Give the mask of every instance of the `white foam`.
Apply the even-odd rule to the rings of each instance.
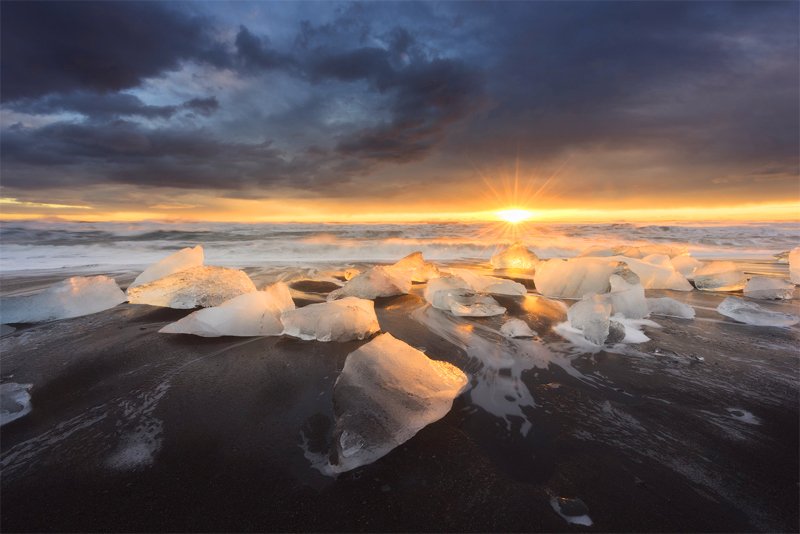
[[[30,413],[32,409],[31,402],[31,397],[29,391],[33,385],[31,384],[21,384],[12,382],[0,384],[0,426],[4,425],[20,418]]]

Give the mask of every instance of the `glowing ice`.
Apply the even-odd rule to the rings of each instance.
[[[650,255],[640,259],[635,259],[622,256],[618,256],[608,259],[615,259],[625,263],[629,269],[639,276],[642,286],[646,289],[668,289],[684,291],[691,291],[692,287],[686,278],[674,268],[668,255]]]
[[[526,248],[522,243],[517,242],[494,254],[491,258],[490,262],[495,269],[515,269],[530,270],[536,268],[539,260],[536,254]]]
[[[411,288],[411,277],[405,273],[394,271],[391,267],[375,266],[349,280],[342,288],[331,292],[327,297],[328,301],[346,297],[354,297],[371,300],[380,297],[388,297],[408,293]]]
[[[668,245],[661,245],[652,244],[640,246],[622,246],[606,247],[597,245],[584,250],[578,257],[599,257],[622,256],[630,258],[641,259],[654,254],[661,255],[665,255],[671,258],[686,254],[686,249],[681,247],[676,247]]]
[[[450,300],[449,295],[456,290],[468,290],[472,287],[461,277],[447,275],[436,278],[430,279],[427,284],[424,293],[424,299],[436,309],[450,310]]]
[[[83,316],[109,309],[128,300],[113,278],[105,276],[92,276],[90,277],[73,277],[52,285],[40,292],[30,295],[3,298],[0,308],[0,323],[29,323]]]
[[[791,250],[788,256],[789,267],[790,273],[790,279],[792,283],[796,285],[800,285],[800,246]]]
[[[454,399],[466,387],[468,380],[464,373],[449,363],[430,359],[418,350],[386,333],[379,336],[348,355],[344,367],[335,384],[333,394],[335,421],[330,469],[331,473],[340,473],[374,462],[414,436],[419,430],[445,416],[451,408]]]
[[[451,313],[457,316],[474,317],[485,317],[505,314],[506,309],[498,304],[492,297],[485,295],[480,295],[470,290],[456,290],[448,292],[447,299]]]
[[[469,269],[454,269],[449,270],[455,275],[467,282],[471,288],[477,292],[516,296],[526,294],[527,290],[524,285],[509,279],[483,275]]]
[[[707,263],[695,270],[693,275],[695,286],[699,289],[707,291],[737,291],[742,290],[746,282],[746,278],[743,272],[737,268],[736,264],[730,261],[715,261]]]
[[[501,326],[500,331],[504,336],[511,338],[519,338],[534,337],[536,334],[525,321],[517,318],[512,318],[508,320]]]
[[[692,279],[695,271],[704,264],[687,254],[682,255],[671,258],[671,263],[674,269],[680,273],[688,279]]]
[[[646,299],[644,289],[635,273],[629,272],[627,275],[627,280],[620,274],[612,274],[609,279],[611,291],[608,295],[614,315],[618,313],[630,319],[640,319],[646,317],[649,313]]]
[[[133,282],[129,287],[134,287],[151,282],[170,275],[193,267],[202,266],[204,262],[204,252],[202,246],[198,245],[193,248],[185,248],[161,260],[145,269]]]
[[[688,305],[668,297],[663,297],[659,298],[646,298],[648,308],[651,314],[656,315],[670,316],[690,319],[695,317],[695,311],[692,307]]]
[[[29,391],[33,384],[4,383],[0,385],[0,426],[1,426],[27,415],[31,410],[31,399]]]
[[[787,327],[796,324],[800,321],[800,317],[784,313],[770,311],[755,303],[734,297],[727,297],[717,306],[717,311],[721,314],[740,322],[752,325],[761,326]]]
[[[617,269],[619,265],[618,261],[602,258],[574,258],[569,260],[555,259],[539,262],[534,277],[535,288],[542,294],[549,297],[578,299],[590,293],[604,293],[610,290],[609,278]]]
[[[794,290],[793,284],[788,283],[783,280],[776,278],[760,276],[753,276],[746,284],[744,288],[744,295],[747,297],[761,299],[774,299],[783,300],[792,298]]]
[[[406,278],[414,282],[427,282],[430,278],[434,278],[440,276],[438,268],[432,263],[425,262],[421,252],[415,252],[403,258],[389,267],[389,270],[395,273],[402,278]]]
[[[279,282],[268,287],[264,290],[243,294],[224,302],[220,306],[202,309],[162,328],[160,333],[175,333],[190,334],[206,337],[233,336],[270,336],[279,335],[284,331],[280,318],[282,312],[295,308],[288,286]]]
[[[346,297],[339,300],[310,305],[300,308],[286,311],[281,314],[281,320],[284,326],[284,334],[306,340],[331,341],[347,341],[357,339],[364,339],[380,329],[374,310],[374,303],[370,300],[351,297]]]
[[[581,300],[572,305],[568,311],[568,319],[571,326],[582,331],[584,337],[589,341],[597,345],[603,345],[606,341],[609,335],[610,319],[612,308],[607,298],[601,295],[587,295]]]
[[[142,285],[127,289],[130,303],[185,309],[216,306],[239,295],[256,291],[256,287],[246,273],[240,270],[218,267],[208,267],[201,266],[190,268]]]

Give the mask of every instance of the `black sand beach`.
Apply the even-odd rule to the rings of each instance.
[[[652,317],[662,328],[643,327],[651,341],[611,352],[582,353],[550,329],[564,318],[560,307],[531,293],[526,297],[497,297],[509,314],[525,319],[540,335],[511,345],[494,335],[503,319],[456,318],[427,307],[418,284],[410,295],[376,300],[380,328],[435,358],[452,362],[484,387],[463,392],[448,415],[374,463],[331,479],[314,470],[309,457],[327,450],[333,415],[333,386],[348,354],[366,342],[324,343],[286,338],[212,338],[158,334],[158,329],[190,311],[124,304],[96,315],[24,326],[0,338],[2,382],[32,383],[32,413],[2,427],[2,531],[783,531],[798,531],[800,329],[746,326],[723,317],[714,310],[725,295],[701,292],[647,291],[648,296],[668,296],[695,306],[695,320]],[[569,525],[550,505],[554,497],[580,498],[586,505],[594,526]],[[526,362],[495,366],[454,344],[452,335],[484,347],[499,347]],[[519,410],[501,417],[484,410],[473,394],[516,391],[520,397],[497,401]],[[309,303],[333,286],[303,283],[295,293],[297,305]],[[42,284],[40,277],[3,277],[3,294]],[[769,309],[797,312],[797,304],[764,303]],[[774,272],[786,266],[763,264],[748,269]],[[123,287],[133,278],[123,273],[116,277]]]

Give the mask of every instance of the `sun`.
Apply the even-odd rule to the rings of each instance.
[[[531,219],[534,215],[534,213],[528,210],[513,208],[502,210],[495,212],[497,218],[511,224],[517,224]]]

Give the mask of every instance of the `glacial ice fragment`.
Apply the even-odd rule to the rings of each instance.
[[[501,334],[509,338],[521,338],[534,337],[536,334],[525,321],[517,318],[511,318],[502,325],[500,329]]]
[[[471,286],[463,279],[456,276],[447,275],[430,279],[427,284],[424,293],[424,299],[436,309],[450,310],[450,293],[456,290],[470,290]]]
[[[0,426],[4,425],[8,423],[24,416],[31,412],[31,397],[29,391],[33,384],[4,383],[0,385]]]
[[[644,290],[637,277],[634,273],[629,273],[633,275],[629,281],[619,274],[612,274],[609,279],[611,291],[608,295],[612,308],[612,313],[616,314],[618,313],[627,318],[634,319],[640,319],[646,317],[649,313]]]
[[[263,290],[243,294],[224,302],[220,306],[201,309],[181,319],[162,328],[160,333],[173,333],[190,334],[206,337],[233,336],[272,336],[281,335],[283,328],[280,317],[282,312],[295,308],[288,286],[280,282],[270,286]]]
[[[284,334],[305,340],[332,341],[348,341],[356,339],[364,339],[380,329],[374,310],[374,303],[370,300],[351,297],[346,297],[341,299],[322,303],[308,305],[304,307],[286,311],[281,314],[281,320],[284,326]]]
[[[113,278],[101,276],[82,277],[76,276],[52,285],[37,293],[30,295],[8,297],[3,299],[0,308],[0,323],[30,323],[84,316],[109,309],[126,301],[126,297]]]
[[[753,276],[746,284],[744,288],[744,295],[750,298],[784,300],[792,299],[794,290],[794,285],[777,278],[761,276]]]
[[[659,298],[646,298],[647,304],[650,314],[657,315],[670,316],[691,319],[695,317],[695,311],[692,307],[688,305],[668,297],[663,297]]]
[[[540,262],[537,267],[534,279],[535,286],[539,293],[548,297],[578,299],[590,293],[607,293],[610,289],[609,278],[618,268],[620,262],[604,258],[573,258],[568,260],[554,259]]]
[[[496,253],[491,257],[490,262],[494,269],[513,269],[530,270],[536,268],[539,260],[535,253],[526,248],[522,243],[517,242],[504,249]]]
[[[527,290],[523,284],[508,279],[478,274],[474,270],[453,268],[450,272],[468,283],[471,288],[477,292],[486,293],[515,296],[527,294]]]
[[[408,279],[413,282],[427,282],[430,278],[434,278],[440,276],[439,270],[435,265],[424,260],[422,252],[417,251],[408,255],[389,267],[389,270],[398,276],[403,279]]]
[[[189,268],[148,283],[128,289],[129,302],[133,304],[143,304],[181,309],[217,306],[239,295],[256,291],[256,287],[244,271],[228,268],[199,266]]]
[[[130,288],[145,284],[173,274],[193,267],[202,266],[204,262],[204,252],[202,246],[198,245],[192,248],[187,247],[178,251],[148,267],[131,283]]]
[[[800,246],[793,248],[789,253],[788,258],[790,274],[790,279],[792,283],[796,285],[800,285]]]
[[[394,271],[391,267],[375,266],[349,280],[344,286],[330,293],[326,299],[330,301],[345,297],[354,297],[371,300],[380,297],[388,297],[408,293],[411,289],[411,276],[405,272]]]
[[[607,298],[602,295],[590,294],[585,297],[571,306],[568,311],[568,319],[571,326],[582,331],[584,337],[589,341],[597,345],[603,345],[606,341],[609,335],[610,319],[612,308]]]
[[[757,326],[787,327],[796,324],[800,321],[800,317],[780,312],[775,312],[768,310],[757,304],[737,297],[728,297],[721,302],[717,308],[718,312],[739,322]]]
[[[506,309],[498,304],[492,297],[478,294],[470,290],[454,290],[447,293],[446,301],[449,303],[449,308],[450,312],[457,316],[472,317],[485,317],[505,314]]]
[[[694,272],[704,264],[688,254],[684,254],[671,258],[671,263],[673,268],[689,280],[693,279]]]
[[[713,261],[707,263],[695,270],[693,275],[695,285],[698,289],[708,291],[720,291],[725,292],[742,290],[746,282],[746,278],[743,272],[737,268],[736,264],[730,261]]]
[[[639,276],[642,286],[646,289],[667,289],[683,291],[692,291],[692,286],[688,281],[680,272],[676,271],[670,259],[667,255],[649,255],[641,259],[630,258],[622,256],[616,256],[608,259],[615,259],[625,263],[629,269]]]
[[[440,419],[450,411],[454,399],[466,387],[468,380],[464,373],[447,362],[432,360],[418,350],[386,333],[379,336],[348,355],[344,367],[335,384],[333,395],[335,422],[330,468],[331,474],[344,472],[374,462],[411,438],[425,426]]]

